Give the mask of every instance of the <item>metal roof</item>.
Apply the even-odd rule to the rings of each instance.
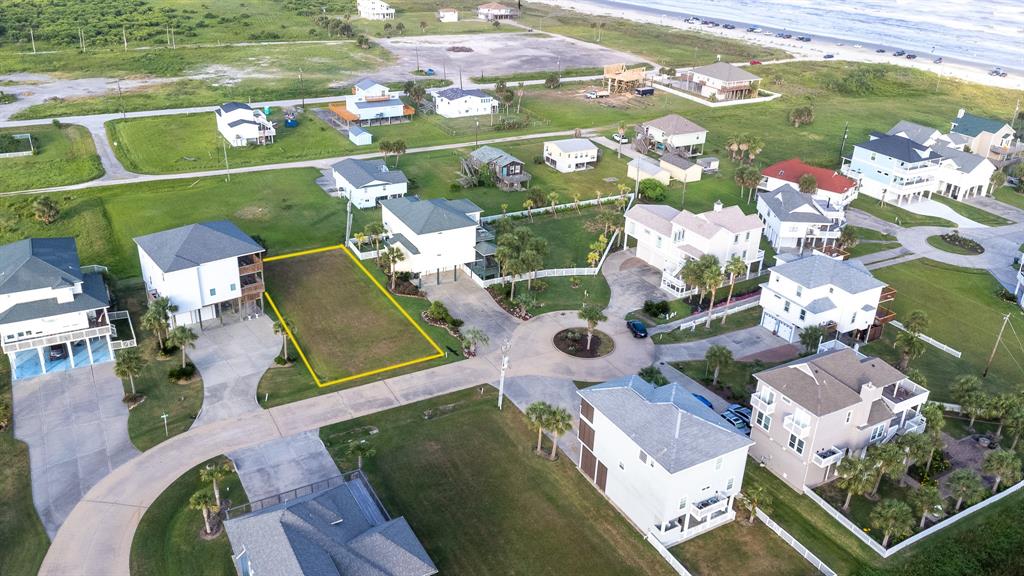
[[[70,237],[31,238],[0,246],[0,295],[38,289],[67,287],[82,281],[82,277],[75,239]]]
[[[467,97],[486,98],[492,97],[484,91],[475,89],[470,90],[466,90],[456,87],[452,87],[436,92],[434,96],[450,100],[456,100]]]
[[[192,224],[135,238],[135,242],[163,272],[171,272],[195,267],[205,263],[262,252],[264,248],[243,232],[232,222],[225,220]]]
[[[646,122],[642,125],[656,128],[669,135],[677,135],[695,133],[707,132],[707,130],[695,123],[677,114],[671,114]]]
[[[966,112],[954,119],[951,131],[973,137],[977,136],[983,132],[996,133],[1008,124],[1004,121],[976,116]]]
[[[559,150],[564,153],[581,152],[597,150],[597,146],[593,142],[586,138],[571,138],[546,142],[544,143],[555,147]]]

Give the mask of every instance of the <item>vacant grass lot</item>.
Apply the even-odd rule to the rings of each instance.
[[[746,523],[745,513],[739,512],[736,521],[718,528],[671,548],[671,552],[689,571],[697,576],[712,576],[722,574],[757,574],[787,576],[811,576],[819,573],[810,564],[759,520],[752,525]],[[723,554],[723,549],[727,549],[730,554]]]
[[[263,146],[230,147],[217,129],[215,114],[211,112],[177,116],[161,116],[110,121],[107,125],[108,134],[118,157],[126,168],[135,172],[157,174],[221,169],[225,167],[224,153],[226,149],[228,165],[233,168],[238,167],[337,156],[355,151],[356,147],[339,132],[311,113],[303,113],[296,128],[286,128],[282,109],[274,108],[269,119],[277,124],[277,133],[274,143]]]
[[[187,472],[172,483],[148,508],[140,521],[131,545],[130,564],[131,574],[138,576],[167,576],[183,574],[201,574],[209,576],[234,576],[236,572],[231,556],[232,552],[226,532],[209,541],[201,539],[199,534],[203,527],[201,512],[188,508],[189,498],[198,491],[209,486],[200,482],[199,471],[204,463]],[[237,474],[230,474],[220,485],[221,497],[228,500],[234,506],[249,502]]]
[[[930,324],[924,333],[962,352],[962,358],[958,359],[929,345],[923,356],[911,362],[910,367],[920,369],[927,378],[932,397],[939,401],[953,401],[949,392],[954,380],[962,374],[981,375],[993,346],[1004,314],[1010,313],[1011,319],[987,378],[982,379],[982,387],[991,392],[1008,392],[1016,388],[1024,375],[1019,363],[1024,359],[1024,348],[1016,335],[1024,336],[1024,321],[1016,305],[999,299],[996,293],[1002,288],[988,272],[954,267],[923,259],[875,270],[874,276],[896,288],[897,293],[893,308],[901,320],[914,310],[922,310],[927,313]],[[865,351],[895,362],[897,354],[890,345],[898,330],[886,328],[886,337],[865,347]]]
[[[12,427],[0,432],[0,461],[3,465],[0,469],[0,499],[4,504],[0,509],[0,561],[0,574],[36,574],[49,545],[49,539],[39,519],[33,503],[31,492],[29,453],[28,446],[14,437]],[[12,408],[10,369],[5,354],[0,360],[0,405]],[[11,425],[12,417],[7,424]]]
[[[749,402],[750,396],[756,388],[756,382],[752,375],[776,365],[776,363],[734,361],[721,368],[718,381],[717,387],[712,387],[714,368],[703,360],[694,360],[670,363],[673,367],[728,399],[735,402],[745,403]]]
[[[316,169],[298,169],[232,175],[230,183],[219,177],[119,185],[84,191],[55,193],[46,195],[59,204],[61,215],[57,222],[47,225],[33,219],[31,205],[36,197],[0,197],[0,214],[12,216],[13,225],[0,229],[0,244],[26,237],[75,236],[82,264],[102,264],[108,266],[113,276],[123,278],[139,275],[137,249],[132,239],[137,236],[203,220],[230,219],[248,233],[263,238],[271,255],[338,243],[344,234],[344,205],[340,200],[329,197],[314,183],[319,173]]]
[[[442,573],[482,575],[495,574],[672,574],[671,569],[628,523],[586,480],[564,455],[554,464],[532,454],[535,435],[527,429],[523,414],[513,407],[500,412],[494,408],[496,393],[489,385],[444,396],[321,429],[321,436],[343,469],[353,468],[343,455],[349,440],[366,438],[376,450],[376,456],[364,462],[365,472],[390,513],[405,517]],[[379,433],[366,437],[367,425],[379,428]],[[423,416],[431,409],[435,416],[428,419]]]
[[[269,262],[265,270],[268,290],[282,315],[295,326],[294,334],[316,374],[324,382],[432,355],[437,352],[352,261],[346,251],[338,250]]]
[[[49,126],[36,126],[29,128],[0,129],[0,133],[18,134],[31,133],[38,154],[30,156],[0,159],[0,192],[18,191],[79,183],[100,177],[105,174],[91,136],[85,127],[74,125],[65,125],[60,128]],[[6,220],[6,214],[0,220]]]
[[[599,207],[588,207],[579,211],[563,211],[554,215],[550,214],[536,215],[531,223],[529,218],[516,219],[513,223],[513,227],[527,227],[538,237],[543,238],[547,241],[547,251],[542,268],[581,268],[590,266],[587,259],[591,244],[595,243],[603,232],[601,224],[595,220],[600,215],[614,212],[621,215],[621,211],[610,205]],[[616,239],[616,248],[620,241]]]

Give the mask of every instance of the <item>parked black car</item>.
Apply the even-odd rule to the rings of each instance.
[[[903,56],[907,53],[903,50],[897,50],[897,51],[893,53],[893,56],[898,57]]]
[[[50,346],[48,352],[48,357],[50,361],[55,361],[66,358],[68,354],[67,349],[64,345],[59,344]]]
[[[635,338],[644,338],[648,336],[648,332],[646,326],[642,321],[633,319],[635,320],[628,320],[626,323],[628,328]]]

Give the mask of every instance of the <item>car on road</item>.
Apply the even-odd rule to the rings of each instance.
[[[629,142],[628,136],[616,132],[613,133],[611,138],[616,142],[621,144],[625,144]]]
[[[882,48],[879,48],[874,51],[877,53],[881,53],[879,54],[886,53],[886,49]]]
[[[800,36],[796,38],[798,39],[797,40],[804,42],[811,42],[811,37],[807,36]]]
[[[856,48],[861,48],[864,47],[860,44],[854,44],[853,47]]]
[[[729,30],[735,29],[735,25],[729,24],[724,24],[722,27],[725,29],[731,29]]]
[[[633,319],[635,320],[628,320],[626,323],[627,327],[635,338],[646,338],[648,335],[647,327],[642,321]]]
[[[898,50],[893,53],[894,58],[895,57],[898,57],[903,56],[907,53],[903,50]]]
[[[740,418],[732,412],[725,412],[720,416],[740,432],[748,436],[750,432],[750,427]]]
[[[762,63],[761,61],[757,60],[752,60],[748,63],[751,65],[761,65]]]
[[[917,55],[915,54],[908,54],[904,57],[909,60],[912,60],[917,58]]]
[[[943,63],[943,59],[942,57],[938,57],[933,60],[933,63],[937,64],[941,64]]]
[[[1004,185],[1013,188],[1018,188],[1020,181],[1017,177],[1008,176]]]
[[[700,402],[709,408],[713,410],[713,405],[710,400],[700,394],[692,393],[692,396]]]
[[[824,59],[832,59],[834,58],[834,54],[828,53],[823,56]]]

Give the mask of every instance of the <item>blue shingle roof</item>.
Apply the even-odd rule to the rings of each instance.
[[[872,134],[872,139],[855,146],[905,162],[914,163],[930,160],[937,160],[941,156],[929,148],[902,136],[884,134],[876,132]]]

